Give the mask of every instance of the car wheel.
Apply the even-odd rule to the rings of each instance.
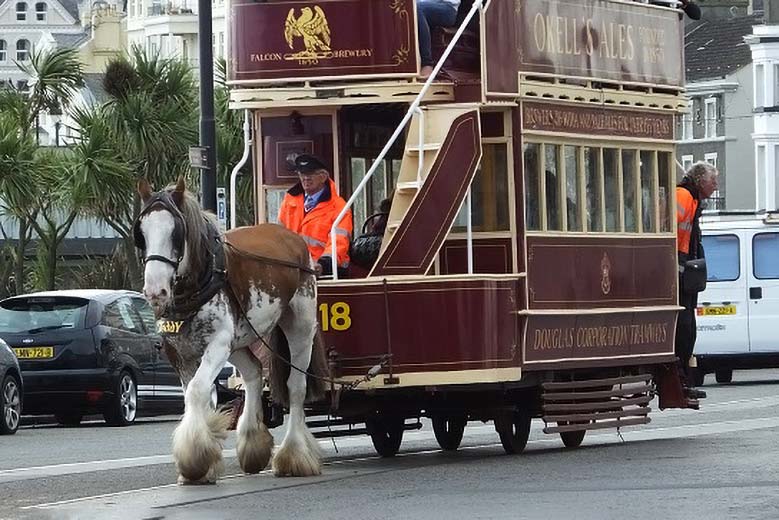
[[[112,426],[126,426],[132,424],[135,420],[137,412],[137,387],[131,374],[127,371],[122,371],[118,379],[117,385],[114,394],[108,403],[103,415],[106,422]]]
[[[68,410],[55,413],[55,418],[58,423],[62,425],[69,426],[78,426],[82,420],[83,416],[83,412],[76,410]]]
[[[2,383],[0,399],[2,399],[2,421],[0,421],[0,434],[14,434],[18,429],[20,421],[21,409],[21,396],[20,385],[15,376],[9,374],[5,378]]]
[[[720,369],[715,371],[716,382],[721,384],[728,383],[732,382],[733,373],[733,369]]]

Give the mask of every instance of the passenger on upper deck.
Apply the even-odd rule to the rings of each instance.
[[[680,361],[684,385],[690,398],[706,397],[706,393],[691,388],[693,380],[690,376],[689,362],[692,356],[697,334],[695,313],[697,308],[698,292],[702,290],[701,285],[705,286],[705,269],[702,270],[689,262],[705,258],[699,222],[703,201],[711,196],[718,186],[718,170],[711,164],[704,162],[696,162],[685,174],[676,190],[677,206],[677,245],[680,276],[679,283],[679,304],[685,308],[679,312],[675,340],[675,352]]]
[[[435,62],[432,56],[431,28],[436,26],[447,27],[452,27],[456,22],[457,14],[460,3],[460,0],[416,0],[418,16],[418,32],[419,50],[422,64],[420,75],[423,78],[427,78],[431,75]]]
[[[701,16],[701,12],[700,8],[696,3],[691,0],[679,0],[682,9],[689,18],[693,20],[700,20]],[[649,1],[648,3],[655,5],[667,6],[670,4],[666,1],[664,2],[658,1]],[[647,3],[647,0],[636,0],[643,3]]]
[[[323,162],[313,155],[303,154],[298,156],[289,167],[299,175],[300,182],[287,191],[279,211],[279,223],[302,236],[308,245],[309,252],[316,264],[317,275],[332,274],[331,256],[332,246],[330,238],[330,229],[346,203],[337,193],[336,186]],[[339,278],[346,277],[349,261],[349,247],[353,230],[352,216],[349,210],[336,229],[336,239],[338,274]]]

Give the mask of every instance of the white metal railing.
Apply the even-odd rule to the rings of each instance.
[[[243,134],[244,132],[244,149],[242,157],[232,170],[230,178],[230,229],[236,228],[237,214],[237,208],[236,204],[237,200],[237,178],[239,174],[239,170],[246,164],[250,153],[250,149],[253,141],[251,134],[250,113],[248,109],[244,112]]]
[[[422,100],[451,52],[475,14],[482,9],[483,0],[475,0],[461,24],[417,96],[411,104],[407,112],[374,162],[354,191],[344,207],[336,218],[330,230],[332,273],[333,279],[338,279],[337,262],[336,230],[338,225],[343,219],[376,171],[390,149],[415,112],[419,109]],[[420,145],[419,154],[420,170],[418,170],[418,181],[421,174],[421,170],[423,161],[424,127],[420,128]],[[469,227],[470,230],[470,211],[468,211]],[[469,259],[469,267],[472,263],[472,259]],[[469,250],[471,242],[469,237]]]

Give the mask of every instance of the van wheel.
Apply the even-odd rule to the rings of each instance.
[[[81,422],[83,417],[83,413],[79,410],[64,410],[66,411],[55,412],[55,418],[57,423],[66,426],[78,426]]]
[[[16,432],[19,426],[21,411],[21,392],[19,383],[15,376],[9,374],[5,378],[0,389],[0,402],[2,414],[0,422],[0,434],[12,434]]]
[[[715,377],[717,383],[732,383],[733,369],[721,369],[715,371]]]
[[[703,386],[705,379],[705,372],[698,368],[694,368],[696,369],[692,369],[691,377],[694,388],[695,387]]]
[[[114,394],[108,402],[103,414],[106,423],[112,426],[126,426],[131,424],[135,421],[137,410],[137,388],[134,380],[129,372],[123,370],[118,379]]]

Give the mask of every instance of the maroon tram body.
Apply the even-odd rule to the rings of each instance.
[[[559,433],[567,446],[579,445],[585,430],[648,423],[649,401],[659,392],[662,407],[696,406],[682,396],[675,370],[674,331],[678,309],[675,222],[674,116],[685,108],[681,12],[671,7],[614,0],[489,0],[482,7],[463,0],[457,20],[464,28],[430,86],[418,79],[417,20],[414,0],[233,1],[230,13],[229,78],[232,108],[251,111],[256,222],[275,221],[281,197],[296,180],[283,165],[296,153],[315,153],[329,163],[341,195],[352,200],[356,236],[384,198],[393,198],[378,256],[369,265],[352,263],[349,278],[319,281],[319,312],[334,378],[358,381],[379,364],[381,372],[346,392],[334,390],[327,404],[343,424],[365,423],[380,454],[397,452],[406,419],[429,416],[443,448],[456,449],[467,420],[493,420],[507,452],[522,451],[532,417],[543,418],[548,433]],[[458,27],[433,30],[433,52],[440,56],[456,35]],[[379,154],[400,122],[407,121],[397,142]],[[298,26],[312,17],[310,35]],[[359,190],[366,173],[375,175]]]

